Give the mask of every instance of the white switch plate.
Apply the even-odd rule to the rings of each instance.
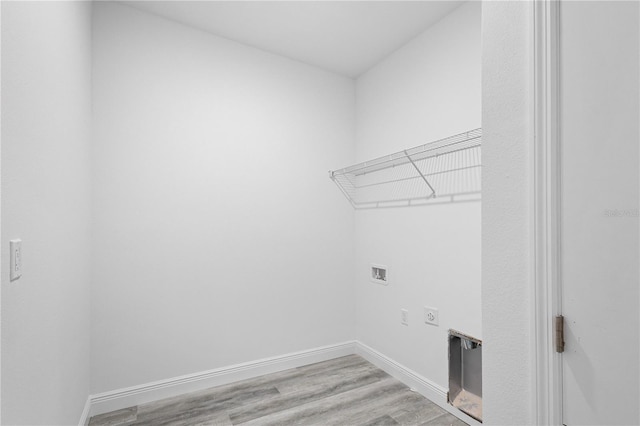
[[[12,281],[17,279],[21,277],[22,273],[22,259],[21,246],[22,242],[19,238],[15,240],[10,240],[10,280]]]
[[[404,325],[408,325],[409,318],[408,317],[408,310],[406,309],[401,309],[401,324]]]
[[[439,312],[437,308],[434,308],[425,306],[424,309],[424,320],[426,324],[434,325],[435,326],[439,326]]]

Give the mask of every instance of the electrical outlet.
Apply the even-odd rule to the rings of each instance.
[[[426,324],[434,325],[435,326],[439,326],[439,312],[437,308],[434,308],[425,306],[424,309],[424,320]]]
[[[409,317],[408,316],[409,314],[407,309],[401,309],[401,323],[402,325],[406,325],[408,326]]]

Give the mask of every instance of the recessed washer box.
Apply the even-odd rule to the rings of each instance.
[[[482,341],[478,339],[459,332],[455,330],[449,330],[449,391],[447,395],[448,403],[482,423]]]
[[[386,285],[388,284],[388,267],[384,265],[376,264],[371,264],[370,275],[370,280],[375,283]]]

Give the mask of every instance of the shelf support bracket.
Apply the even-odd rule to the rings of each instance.
[[[404,151],[403,151],[406,157],[415,169],[420,176],[431,190],[433,194],[428,198],[434,197],[434,199],[436,195],[435,190],[428,181],[424,175],[421,171],[417,166],[411,157],[407,152],[405,149]]]

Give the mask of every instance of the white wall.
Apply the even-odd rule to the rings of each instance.
[[[94,207],[93,211],[94,239],[92,333],[92,393],[100,392],[348,340],[354,338],[353,243],[353,212],[327,175],[327,170],[354,160],[354,84],[353,80],[201,32],[121,5],[99,2],[94,6]]]
[[[533,113],[532,75],[533,41],[532,35],[533,7],[529,2],[490,2],[483,3],[482,24],[482,84],[483,166],[482,260],[483,368],[483,413],[485,424],[532,424],[532,398],[535,382],[531,374],[532,362],[531,309],[533,289],[532,270],[532,173]]]
[[[452,328],[481,338],[480,263],[480,201],[470,203],[438,204],[419,207],[361,210],[356,213],[356,259],[357,339],[443,387],[448,389],[447,342],[448,329]],[[357,79],[357,160],[363,161],[476,128],[481,127],[481,106],[480,67],[481,61],[480,24],[481,6],[478,1],[462,6]],[[389,266],[389,286],[383,286],[369,281],[369,270],[371,262]],[[440,327],[424,324],[423,308],[426,304],[440,309]],[[409,309],[409,326],[400,325],[401,308]]]
[[[23,277],[10,283],[7,274],[2,274],[2,424],[78,424],[89,391],[90,309],[89,267],[90,227],[90,110],[91,23],[90,4],[86,2],[2,2],[2,271],[8,271],[8,239],[21,238],[23,242]]]

